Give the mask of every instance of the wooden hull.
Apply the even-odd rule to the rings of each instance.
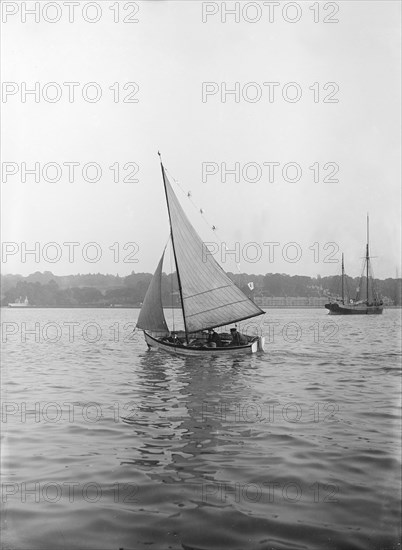
[[[377,305],[357,304],[351,304],[347,305],[335,302],[331,303],[325,304],[325,308],[329,310],[329,314],[334,315],[363,315],[382,314],[383,310],[383,305]]]
[[[149,332],[144,331],[145,340],[150,350],[157,350],[164,351],[171,354],[183,356],[195,356],[204,357],[224,355],[246,355],[254,353],[258,351],[263,351],[264,345],[264,338],[256,337],[253,341],[246,345],[238,346],[212,347],[189,347],[181,345],[177,345],[173,343],[163,342],[153,336]]]

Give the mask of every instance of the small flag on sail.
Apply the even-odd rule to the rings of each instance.
[[[254,289],[254,284],[253,282],[249,282],[248,285],[249,289],[252,290]]]

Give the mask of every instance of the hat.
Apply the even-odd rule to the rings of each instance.
[[[231,328],[230,331],[231,332],[237,331],[237,329],[235,328]]]

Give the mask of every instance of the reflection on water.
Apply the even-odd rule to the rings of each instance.
[[[322,324],[329,319],[320,311],[276,311],[271,321],[284,325],[290,321],[300,323],[303,337],[296,343],[276,337],[268,344],[267,354],[240,358],[186,358],[147,352],[141,334],[116,339],[115,323],[132,321],[132,311],[90,311],[91,316],[102,328],[103,339],[91,344],[78,338],[71,343],[67,335],[56,343],[11,339],[3,346],[6,363],[6,407],[3,485],[5,548],[35,549],[84,548],[100,550],[123,548],[266,549],[391,549],[398,539],[399,410],[399,318],[396,311],[386,311],[381,320],[337,320],[338,341],[317,338],[317,318]],[[31,310],[26,321],[60,322],[75,315],[79,324],[87,321],[88,311]],[[9,311],[13,319],[22,312]]]
[[[175,479],[176,481],[189,480],[200,483],[204,482],[204,473],[209,472],[209,479],[217,472],[213,454],[225,461],[225,445],[232,443],[233,434],[244,428],[240,424],[241,416],[240,401],[246,401],[249,407],[253,399],[238,372],[243,367],[250,368],[250,360],[243,362],[231,359],[229,363],[224,363],[218,358],[209,358],[208,360],[165,357],[161,354],[150,354],[140,359],[137,373],[140,391],[136,392],[135,411],[126,421],[132,425],[135,434],[137,427],[147,426],[147,434],[141,433],[141,446],[131,450],[134,456],[138,454],[138,459],[133,458],[131,463],[145,467],[148,461],[153,467],[149,475],[154,479]],[[161,455],[155,461],[155,454]],[[168,441],[165,445],[161,442]]]

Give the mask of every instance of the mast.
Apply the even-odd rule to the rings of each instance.
[[[174,256],[177,275],[179,288],[180,297],[182,313],[184,322],[185,333],[187,345],[189,342],[188,337],[188,333],[185,314],[184,307],[184,303],[183,298],[181,281],[180,277],[179,268],[177,260],[172,227],[170,208],[167,191],[166,185],[165,176],[164,166],[163,166],[160,152],[158,150],[158,154],[160,158],[161,169],[163,178],[163,181],[168,212],[169,217],[170,231]]]
[[[342,275],[341,279],[342,291],[342,302],[344,305],[344,255],[342,252]]]
[[[367,302],[367,306],[369,302],[369,217],[367,213],[367,234],[366,255],[366,282]]]

